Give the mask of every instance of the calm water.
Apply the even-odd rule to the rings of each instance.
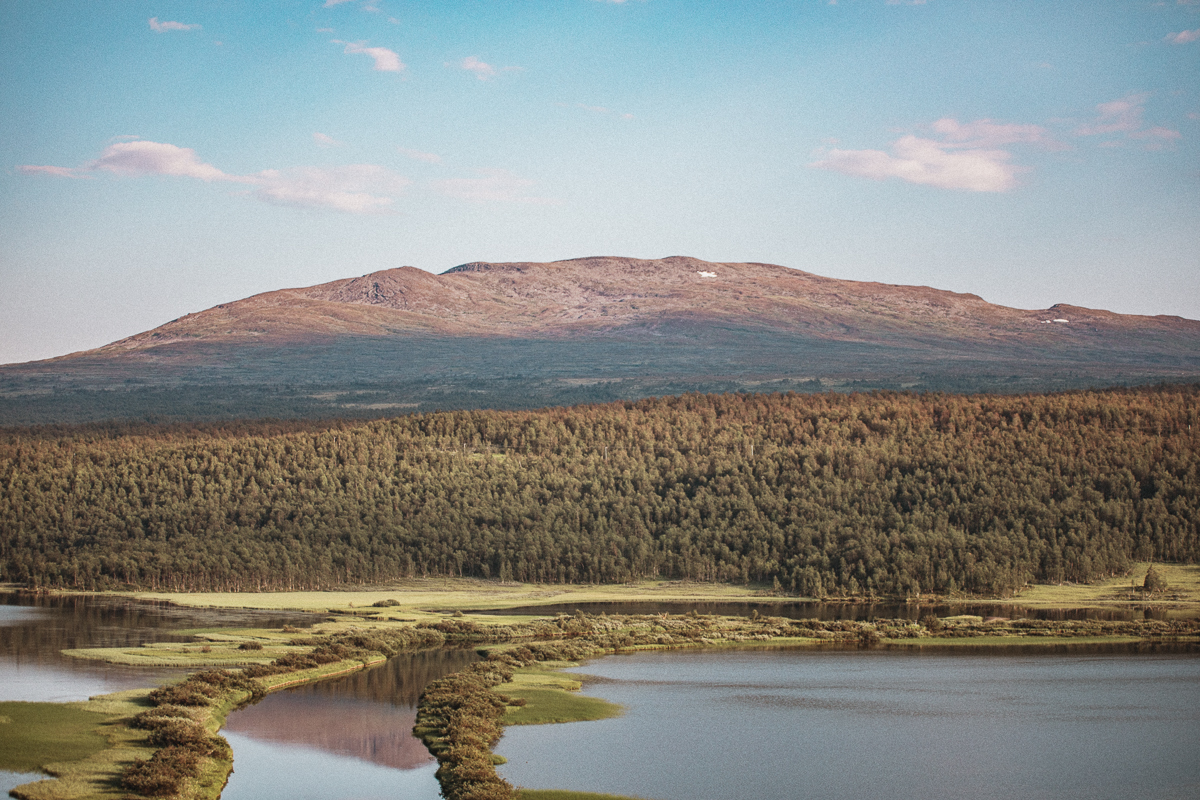
[[[234,770],[221,800],[371,800],[389,798],[436,800],[441,796],[434,774],[436,762],[412,732],[419,695],[428,682],[461,669],[479,657],[473,651],[437,650],[400,654],[379,667],[335,679],[271,694],[255,705],[232,713],[223,732],[234,751]]]
[[[496,751],[510,759],[500,772],[516,785],[619,793],[663,800],[740,800],[906,798],[925,800],[971,798],[1200,798],[1200,657],[1193,655],[1028,655],[920,654],[879,651],[790,651],[660,652],[602,658],[576,671],[600,677],[583,691],[625,705],[624,717],[594,722],[509,728]]]
[[[95,695],[162,684],[182,677],[186,671],[119,666],[64,657],[60,650],[87,647],[135,647],[145,643],[163,641],[190,641],[192,637],[177,632],[187,628],[252,626],[258,627],[307,626],[320,617],[311,614],[190,609],[163,603],[148,603],[121,598],[90,596],[41,596],[0,592],[0,701],[29,701],[62,702],[85,700]],[[44,777],[38,774],[0,771],[0,790],[5,796],[11,788]]]
[[[1166,654],[948,655],[861,651],[680,651],[604,658],[581,669],[603,678],[584,690],[626,705],[626,716],[606,721],[508,729],[498,751],[510,759],[501,774],[520,785],[617,792],[664,800],[703,798],[949,798],[1200,797],[1200,656]],[[397,797],[437,800],[436,764],[410,733],[420,692],[428,682],[475,659],[469,651],[433,651],[402,655],[377,668],[319,684],[286,690],[231,715],[226,730],[236,761],[224,800],[364,800]],[[0,595],[0,699],[65,700],[166,681],[179,673],[111,666],[62,658],[61,648],[128,645],[182,638],[178,630],[197,627],[303,624],[314,619],[306,615],[209,612],[106,598],[37,598]],[[30,779],[0,772],[0,791]]]
[[[64,657],[61,650],[88,647],[135,647],[151,642],[192,640],[178,631],[191,628],[252,626],[258,627],[307,626],[322,617],[310,614],[229,610],[192,609],[161,603],[135,601],[125,598],[77,595],[51,597],[9,593],[0,594],[0,700],[68,702],[125,689],[153,686],[181,677],[182,671],[119,666]]]

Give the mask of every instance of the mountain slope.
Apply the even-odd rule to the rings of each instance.
[[[599,257],[547,263],[469,263],[436,275],[407,266],[316,286],[269,292],[195,313],[96,350],[25,365],[0,366],[0,422],[18,423],[153,415],[174,417],[365,414],[405,408],[531,406],[695,390],[838,387],[1015,390],[1194,379],[1200,375],[1200,322],[1180,318],[1123,315],[1065,305],[1043,310],[1022,310],[993,305],[974,295],[933,289],[831,279],[781,266],[756,263],[713,263],[680,256],[658,260]]]

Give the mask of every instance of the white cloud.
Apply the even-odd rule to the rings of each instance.
[[[824,151],[822,159],[808,166],[879,180],[896,178],[912,183],[940,188],[985,192],[1004,192],[1017,187],[1016,176],[1026,169],[1011,163],[1012,154],[1003,147],[1015,144],[1031,144],[1050,149],[1065,149],[1066,145],[1056,140],[1042,127],[1037,125],[1000,122],[987,118],[966,122],[947,117],[933,122],[929,127],[940,139],[906,135],[892,144],[892,151],[832,149]]]
[[[382,71],[399,72],[404,70],[405,66],[401,61],[397,53],[386,48],[378,47],[366,47],[360,42],[355,43],[345,43],[344,54],[365,54],[374,59],[374,71]]]
[[[474,73],[479,80],[488,80],[496,74],[496,70],[493,66],[482,61],[477,56],[468,56],[461,61],[460,67],[464,70]]]
[[[244,178],[228,175],[215,167],[200,160],[194,150],[169,144],[139,140],[115,143],[106,148],[99,158],[88,165],[88,169],[107,171],[122,174],[154,174],[194,178],[208,182],[215,181],[236,181],[245,182]]]
[[[829,150],[820,161],[812,163],[811,167],[880,180],[896,178],[912,183],[942,188],[986,192],[1004,192],[1015,187],[1018,168],[1008,162],[1011,156],[1007,151],[992,149],[974,149],[950,150],[947,143],[906,135],[894,143],[890,154],[877,150]]]
[[[1021,143],[1038,144],[1057,149],[1064,146],[1052,138],[1042,126],[1027,124],[999,123],[987,118],[966,123],[961,123],[952,118],[944,118],[936,121],[931,126],[934,131],[944,136],[944,143],[962,147],[975,148],[999,147],[1010,144]]]
[[[1149,98],[1149,93],[1138,93],[1116,100],[1096,105],[1097,115],[1092,122],[1081,125],[1074,131],[1081,136],[1097,136],[1119,134],[1129,139],[1140,140],[1150,140],[1146,146],[1150,149],[1160,149],[1166,142],[1181,138],[1181,133],[1161,126],[1146,127],[1143,119],[1145,101]],[[1115,146],[1116,142],[1108,141],[1103,146]]]
[[[191,178],[208,182],[228,182],[254,187],[242,192],[264,202],[285,206],[329,209],[351,213],[375,213],[388,211],[396,196],[412,181],[381,166],[364,164],[328,168],[314,167],[299,167],[286,170],[267,170],[251,175],[229,174],[201,160],[193,150],[169,144],[139,140],[114,143],[107,147],[99,158],[81,168],[90,171],[103,171],[132,176],[151,175]],[[65,178],[85,177],[72,168],[28,165],[17,168],[23,174],[42,174]]]
[[[510,202],[540,204],[553,204],[558,202],[552,199],[528,196],[525,192],[535,184],[532,180],[521,178],[508,170],[498,169],[482,169],[477,171],[480,177],[451,179],[434,182],[433,186],[438,191],[448,196],[474,202]]]
[[[78,173],[75,169],[63,167],[44,165],[19,165],[15,168],[23,174],[32,175],[46,175],[56,177],[69,178],[76,179],[90,177]]]
[[[436,154],[411,149],[401,148],[397,148],[400,153],[411,159],[425,163],[438,164],[442,164],[442,158]]]
[[[175,21],[159,21],[157,17],[153,17],[148,20],[149,26],[154,32],[161,33],[172,31],[184,31],[201,29],[201,25],[197,24],[186,24]]]
[[[312,135],[313,140],[319,145],[323,147],[339,147],[343,145],[343,143],[326,134],[319,132],[314,132]]]
[[[1142,126],[1143,105],[1149,94],[1143,93],[1131,95],[1121,99],[1100,104],[1096,106],[1098,114],[1093,122],[1079,126],[1076,131],[1077,135],[1086,136],[1135,131]]]
[[[408,179],[377,165],[361,164],[332,168],[302,167],[284,171],[268,170],[254,176],[254,182],[260,186],[251,195],[262,201],[283,206],[330,209],[357,214],[387,212],[394,201],[393,195],[398,193],[411,183]]]
[[[323,6],[324,8],[328,8],[336,6],[347,2],[351,2],[353,0],[326,0]]]
[[[1193,30],[1185,30],[1178,33],[1168,34],[1165,40],[1174,44],[1187,44],[1200,39],[1200,28]]]

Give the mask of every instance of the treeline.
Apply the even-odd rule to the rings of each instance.
[[[963,396],[932,394],[696,395],[531,412],[468,411],[425,414],[368,422],[10,429],[0,434],[0,579],[29,585],[87,589],[134,587],[164,590],[291,590],[382,583],[411,576],[471,576],[533,582],[618,582],[645,577],[765,583],[784,593],[813,596],[966,591],[1000,595],[1031,581],[1087,581],[1125,572],[1132,560],[1196,561],[1200,556],[1200,386],[1020,396]]]

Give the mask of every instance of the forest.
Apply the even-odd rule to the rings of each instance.
[[[760,584],[778,593],[810,597],[889,596],[963,592],[1005,596],[1029,582],[1082,582],[1125,573],[1133,560],[1200,560],[1200,385],[1022,395],[957,395],[926,393],[688,395],[534,411],[447,411],[368,421],[92,425],[0,429],[0,579],[38,588],[263,591],[375,585],[414,576],[469,576],[521,582],[621,582],[648,577]]]

